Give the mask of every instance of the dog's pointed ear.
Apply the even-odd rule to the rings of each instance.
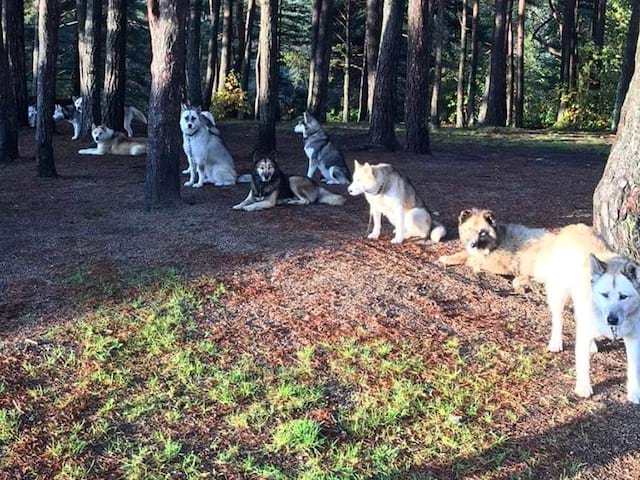
[[[590,254],[590,266],[592,281],[597,279],[605,273],[607,269],[607,263],[597,258],[594,254]]]
[[[92,130],[97,128],[96,124],[94,123],[92,123]]]
[[[484,211],[483,212],[483,217],[490,225],[495,227],[496,225],[496,221],[494,212],[490,210],[486,210]]]
[[[72,96],[72,100],[75,104],[75,102],[77,99],[77,97],[76,96]]]
[[[459,225],[461,225],[469,219],[473,214],[472,210],[466,209],[461,211],[458,217],[458,221]]]
[[[623,274],[636,286],[640,280],[640,266],[632,260],[627,260],[623,268]]]
[[[194,108],[197,113],[201,113],[202,111],[202,110],[201,106],[198,106],[194,107]]]
[[[355,170],[359,169],[362,165],[358,160],[354,160],[354,170]]]
[[[183,111],[188,110],[188,106],[184,103],[182,103],[181,106],[181,111]]]

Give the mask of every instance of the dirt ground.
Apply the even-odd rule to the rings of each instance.
[[[77,151],[83,145],[72,141],[64,126],[54,140],[59,178],[42,180],[35,176],[33,130],[21,132],[22,160],[0,167],[0,339],[10,342],[33,335],[55,322],[63,322],[82,308],[73,281],[78,275],[104,285],[116,283],[130,273],[173,266],[190,275],[214,275],[233,287],[225,321],[213,326],[224,343],[244,342],[275,362],[299,346],[343,336],[421,338],[426,346],[454,334],[468,341],[490,338],[496,342],[519,342],[542,353],[550,363],[552,375],[540,378],[529,396],[530,414],[509,433],[522,448],[543,452],[544,462],[533,466],[534,478],[640,478],[640,409],[625,403],[624,349],[620,343],[603,343],[593,362],[594,397],[587,401],[573,397],[572,326],[568,323],[564,354],[544,354],[549,321],[542,293],[538,290],[524,296],[513,295],[506,279],[440,266],[434,260],[457,248],[455,223],[459,210],[473,206],[492,208],[501,220],[551,229],[575,222],[590,222],[592,193],[607,160],[601,149],[575,148],[537,149],[535,139],[506,145],[474,139],[448,142],[445,134],[436,137],[431,157],[363,150],[367,132],[360,129],[334,129],[334,137],[350,161],[388,162],[410,175],[420,194],[450,230],[446,241],[438,245],[391,245],[388,224],[380,241],[365,241],[368,219],[365,198],[349,198],[345,206],[281,207],[254,213],[232,211],[231,206],[246,197],[247,185],[182,190],[183,204],[174,209],[145,213],[142,208],[144,158],[78,156]],[[229,124],[221,129],[241,172],[248,171],[256,132],[251,124]],[[307,169],[300,138],[284,127],[278,133],[278,157],[284,172],[303,174]],[[493,452],[484,452],[472,461],[488,465]],[[513,477],[508,468],[502,478]]]

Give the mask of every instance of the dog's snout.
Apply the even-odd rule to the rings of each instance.
[[[193,128],[193,124],[192,123],[188,123],[187,126],[189,129]]]
[[[607,317],[607,323],[612,326],[617,326],[619,322],[619,319],[617,315],[612,313],[609,313]]]

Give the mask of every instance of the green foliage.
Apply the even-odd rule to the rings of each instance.
[[[220,118],[236,116],[240,113],[251,113],[251,108],[247,100],[247,92],[242,90],[238,76],[232,69],[227,75],[222,89],[220,89],[214,93],[211,110],[216,118]]]

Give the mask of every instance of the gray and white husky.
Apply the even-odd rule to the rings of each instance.
[[[28,108],[28,121],[29,125],[32,129],[36,127],[37,117],[37,109],[35,105],[29,105]]]
[[[131,124],[134,119],[146,125],[148,122],[146,117],[143,112],[135,107],[131,106],[124,106],[124,119],[123,126],[129,138],[133,136],[133,132]],[[79,112],[83,111],[83,97],[72,97],[75,109]]]
[[[304,150],[309,160],[307,174],[308,178],[313,178],[314,173],[319,169],[324,181],[328,184],[349,184],[351,181],[351,174],[345,162],[344,156],[340,150],[332,143],[329,137],[322,128],[320,123],[312,116],[309,113],[305,112],[302,119],[294,129],[295,132],[303,135],[304,146]]]
[[[370,216],[373,220],[373,231],[368,235],[368,239],[378,239],[381,232],[381,219],[383,214],[394,227],[394,236],[391,243],[400,243],[409,238],[428,238],[437,243],[447,234],[444,226],[433,219],[431,214],[411,183],[407,178],[395,171],[391,165],[387,164],[371,165],[367,163],[361,164],[355,160],[353,181],[348,188],[348,193],[354,196],[364,194],[370,208]]]
[[[216,126],[213,115],[209,112],[202,112],[200,107],[182,106],[180,125],[183,135],[183,148],[190,166],[181,173],[190,175],[189,180],[183,185],[197,188],[201,187],[206,183],[211,183],[217,186],[223,186],[234,185],[238,180],[233,159]],[[251,181],[243,176],[240,181]],[[196,183],[196,173],[198,178]]]

